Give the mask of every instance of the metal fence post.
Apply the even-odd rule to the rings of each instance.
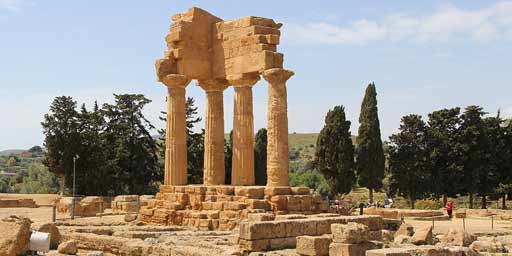
[[[136,210],[136,214],[139,215],[141,203],[140,200],[140,196],[137,196],[137,201]]]
[[[52,206],[52,222],[55,223],[56,221],[56,206],[55,202]]]
[[[71,210],[71,219],[73,220],[75,216],[74,212],[75,210],[75,198],[73,195],[72,199]]]

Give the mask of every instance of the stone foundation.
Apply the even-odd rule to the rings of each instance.
[[[0,199],[0,208],[36,208],[37,206],[34,200],[30,199]]]
[[[321,195],[313,195],[308,187],[275,187],[253,186],[207,186],[203,185],[169,186],[164,185],[156,196],[155,204],[142,207],[140,214],[141,221],[150,225],[177,225],[194,227],[203,230],[231,230],[237,227],[242,220],[247,220],[251,214],[269,212],[275,215],[294,214],[304,214],[309,215],[328,212],[328,204],[322,200]]]
[[[239,242],[240,248],[249,251],[264,251],[288,248],[295,248],[297,245],[297,237],[304,236],[323,236],[332,233],[331,225],[336,224],[358,223],[364,225],[367,233],[364,241],[368,240],[368,232],[382,230],[383,225],[381,216],[342,216],[332,217],[328,215],[317,214],[304,219],[287,219],[281,220],[256,222],[246,221],[241,222],[239,233]]]

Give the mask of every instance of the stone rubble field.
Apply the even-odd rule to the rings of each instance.
[[[424,255],[493,255],[507,254],[512,246],[512,226],[510,221],[497,218],[491,231],[489,218],[477,217],[465,219],[467,232],[462,232],[461,219],[445,221],[436,221],[432,230],[432,222],[405,218],[405,224],[400,224],[400,220],[384,218],[380,216],[340,216],[336,214],[319,214],[306,216],[299,214],[279,215],[275,216],[269,213],[260,213],[252,214],[247,221],[241,221],[239,227],[231,231],[201,231],[191,227],[175,226],[147,226],[142,224],[134,214],[105,215],[90,217],[78,217],[71,221],[66,214],[57,214],[58,222],[50,223],[52,211],[50,207],[37,208],[0,208],[0,255],[19,255],[27,246],[31,231],[50,232],[52,249],[47,255],[255,255],[300,255],[311,256],[320,255],[365,256]]]

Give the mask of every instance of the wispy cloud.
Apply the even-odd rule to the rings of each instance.
[[[0,10],[18,11],[21,10],[22,7],[28,4],[32,4],[33,3],[26,1],[28,0],[0,0]]]
[[[345,25],[332,24],[328,21],[304,23],[293,23],[285,25],[284,41],[293,42],[336,44],[353,44],[358,45],[381,41],[443,42],[455,39],[470,40],[480,42],[488,42],[503,39],[512,40],[512,1],[504,1],[476,10],[466,10],[453,5],[442,5],[433,12],[418,15],[406,14],[390,14],[379,20],[362,19],[353,21]]]

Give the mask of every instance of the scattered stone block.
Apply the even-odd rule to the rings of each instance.
[[[32,222],[28,219],[15,216],[11,216],[0,220],[0,255],[11,256],[21,255],[24,254],[29,242],[31,234],[30,227]]]
[[[329,255],[332,256],[365,256],[366,251],[369,249],[369,245],[367,243],[355,244],[350,244],[334,242],[330,244],[329,249]]]
[[[412,237],[412,243],[416,245],[432,245],[433,243],[433,234],[432,232],[433,228],[432,226],[428,226],[430,227],[421,228],[416,231]]]
[[[494,239],[484,240],[479,240],[475,241],[471,244],[469,248],[479,252],[483,252],[498,253],[505,252],[505,248],[503,244],[495,239],[493,238]]]
[[[463,231],[451,230],[449,232],[441,237],[440,242],[444,244],[450,245],[463,246],[467,247],[471,245],[473,242],[477,240],[476,236]]]
[[[296,239],[296,250],[297,254],[301,255],[310,256],[325,256],[329,255],[329,246],[333,239],[328,236],[298,236]]]
[[[58,252],[63,254],[74,255],[77,253],[77,245],[76,241],[72,240],[70,240],[60,244],[58,247]]]
[[[333,241],[337,243],[355,244],[367,242],[369,237],[369,231],[367,226],[362,224],[352,222],[347,224],[331,224],[331,230],[333,237]]]
[[[403,235],[404,236],[412,236],[414,233],[414,227],[412,225],[405,223],[403,223],[400,227],[395,233],[395,237]]]

